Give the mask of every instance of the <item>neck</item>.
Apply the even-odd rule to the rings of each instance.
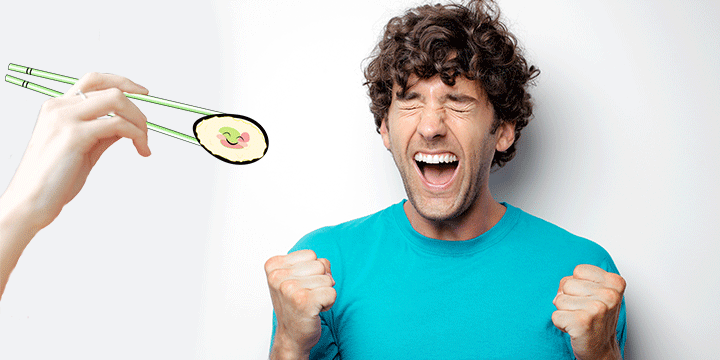
[[[468,209],[460,215],[452,219],[444,220],[432,220],[425,218],[417,212],[409,200],[404,205],[404,210],[413,228],[421,234],[427,237],[440,240],[453,241],[457,241],[468,240],[479,236],[486,232],[499,222],[506,210],[506,207],[500,204],[493,199],[491,195],[487,192],[482,196],[478,197]]]

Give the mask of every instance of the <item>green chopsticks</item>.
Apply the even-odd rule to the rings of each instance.
[[[124,93],[128,97],[134,99],[174,108],[205,115],[209,115],[222,114],[219,112],[202,108],[169,100],[146,95]],[[78,79],[45,71],[14,64],[9,64],[8,70],[26,74],[69,84],[75,84]],[[64,94],[62,93],[6,74],[5,81],[52,97],[58,97]],[[146,123],[149,129],[199,146],[198,140],[194,137],[148,122]]]

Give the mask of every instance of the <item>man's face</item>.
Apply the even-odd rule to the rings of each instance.
[[[460,76],[456,78],[455,85],[451,87],[443,83],[439,76],[423,80],[411,75],[408,83],[409,87],[402,98],[397,96],[401,88],[396,84],[393,88],[393,98],[386,118],[381,125],[380,131],[385,145],[391,152],[401,175],[410,202],[417,212],[427,220],[440,221],[453,219],[463,214],[487,188],[490,167],[495,150],[504,151],[511,145],[514,138],[514,127],[510,124],[502,124],[494,134],[490,133],[494,118],[493,108],[487,100],[484,90],[475,82]]]

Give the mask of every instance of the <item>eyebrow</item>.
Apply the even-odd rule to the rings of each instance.
[[[403,92],[401,89],[396,92],[396,96],[397,100],[403,100],[405,101],[414,100],[422,97],[416,92],[414,91],[407,91]]]
[[[450,93],[445,95],[440,99],[444,102],[449,101],[459,103],[470,103],[478,101],[474,97],[460,93]],[[422,98],[420,94],[414,91],[407,91],[403,93],[402,91],[396,91],[396,99],[406,101]]]
[[[452,102],[465,103],[469,103],[478,101],[474,97],[467,95],[459,93],[451,93],[446,95],[444,95],[442,100],[444,101],[448,100]]]

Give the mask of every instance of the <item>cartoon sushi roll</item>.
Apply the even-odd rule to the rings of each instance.
[[[268,148],[268,138],[266,132],[259,123],[245,116],[232,114],[215,114],[202,117],[196,121],[193,128],[195,136],[203,148],[220,160],[233,164],[247,164],[255,162],[264,156]]]

